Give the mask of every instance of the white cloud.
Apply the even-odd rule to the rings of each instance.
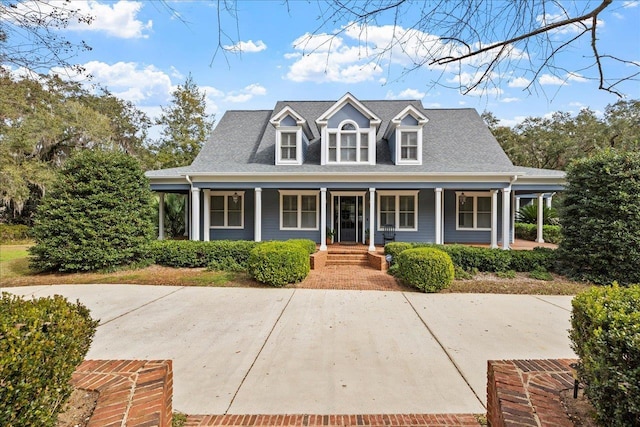
[[[237,91],[231,91],[225,96],[224,101],[232,103],[242,103],[246,102],[250,100],[255,96],[262,96],[267,94],[267,90],[259,84],[254,83],[245,87],[241,90]]]
[[[507,97],[500,100],[500,101],[504,103],[510,103],[519,101],[520,99],[516,97]]]
[[[306,33],[293,41],[292,45],[294,49],[306,53],[328,52],[338,49],[342,46],[343,42],[342,38],[329,34],[324,33],[316,34]]]
[[[171,72],[171,76],[178,79],[182,80],[186,77],[175,67],[173,66],[170,67]]]
[[[621,20],[625,19],[625,16],[623,14],[616,12],[612,12],[612,16],[613,16],[618,19]]]
[[[498,96],[500,95],[505,91],[490,82],[495,81],[500,77],[495,73],[489,73],[485,78],[485,83],[482,83],[469,91],[465,94],[472,96]],[[461,91],[466,91],[476,83],[477,79],[484,75],[481,70],[476,70],[476,73],[462,72],[446,80],[448,83],[452,83],[459,86]]]
[[[556,76],[555,76],[548,74],[543,74],[539,79],[538,81],[540,85],[564,85],[566,82],[562,79]]]
[[[552,30],[548,33],[563,35],[570,34],[576,34],[586,31],[584,30],[592,25],[591,19],[580,22],[578,22],[562,26]],[[536,21],[543,27],[571,18],[565,14],[560,14],[546,13],[546,14],[537,16]],[[597,25],[602,28],[605,24],[604,20],[597,19]]]
[[[530,80],[524,77],[517,77],[508,82],[508,87],[515,88],[524,88],[528,86],[531,82]]]
[[[224,48],[230,50],[234,52],[247,53],[254,53],[262,51],[268,48],[267,46],[261,39],[254,43],[252,39],[247,41],[240,41],[234,45],[225,45]]]
[[[439,103],[435,102],[431,103],[429,103],[425,104],[425,107],[428,108],[440,108],[443,106]]]
[[[510,119],[499,119],[499,124],[502,126],[513,127],[523,122],[527,117],[525,116],[515,116],[514,118]]]
[[[406,99],[415,100],[422,100],[425,96],[427,94],[416,89],[409,88],[404,90],[397,94],[394,94],[393,91],[388,91],[386,95],[386,99],[395,99],[408,100]]]
[[[581,75],[577,73],[576,73],[571,72],[567,73],[567,80],[575,82],[583,83],[589,81]]]
[[[625,8],[632,8],[640,6],[640,1],[635,0],[633,1],[625,1],[622,3],[622,7]]]
[[[90,31],[103,32],[111,36],[119,38],[148,38],[147,32],[152,29],[153,24],[151,20],[144,23],[136,18],[143,6],[143,2],[119,0],[115,3],[100,3],[94,0],[75,0],[71,2],[60,0],[54,0],[47,2],[28,0],[23,2],[17,2],[15,8],[31,11],[38,10],[44,15],[49,15],[53,13],[69,18],[76,18],[69,20],[67,29],[77,31]],[[74,11],[78,10],[79,16],[88,16],[92,17],[90,24],[78,19]]]

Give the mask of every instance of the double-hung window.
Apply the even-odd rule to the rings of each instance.
[[[327,158],[329,163],[370,163],[370,128],[359,128],[355,122],[348,121],[341,124],[338,129],[331,129],[327,131],[328,142],[327,147]]]
[[[235,228],[237,229],[244,228],[244,192],[210,192],[210,228]]]
[[[462,230],[490,230],[492,213],[491,208],[492,203],[490,193],[457,193],[457,229]]]
[[[301,127],[287,126],[282,126],[277,128],[276,133],[276,164],[279,165],[302,164],[303,133]]]
[[[418,161],[418,131],[406,131],[401,131],[400,154],[400,159],[403,161]]]
[[[284,191],[280,191],[280,229],[310,230],[319,230],[318,222],[319,223],[318,215],[319,213],[318,192],[308,192]]]
[[[394,225],[396,230],[411,231],[417,231],[418,205],[418,191],[394,191],[392,192],[378,191],[378,231],[382,230],[385,225]]]

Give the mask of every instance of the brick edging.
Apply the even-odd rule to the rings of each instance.
[[[503,427],[516,425],[525,427],[541,427],[546,426],[573,427],[573,423],[568,417],[562,407],[559,395],[561,391],[573,388],[574,381],[570,364],[578,361],[573,359],[543,359],[539,360],[510,360],[488,361],[487,402],[487,419],[490,427]]]
[[[82,363],[73,374],[71,382],[75,387],[100,393],[88,427],[124,426],[132,427],[152,426],[171,427],[172,419],[173,372],[171,360],[87,360]]]
[[[281,415],[191,415],[187,417],[185,427],[224,426],[362,426],[378,426],[382,427],[395,426],[449,427],[477,427],[481,426],[475,415],[471,414],[370,414],[348,415],[319,415],[315,414]]]

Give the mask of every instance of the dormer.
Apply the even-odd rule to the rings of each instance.
[[[423,126],[429,121],[421,112],[412,105],[409,105],[391,120],[387,131],[384,136],[388,140],[391,155],[393,162],[397,165],[422,165]]]
[[[347,164],[351,165],[360,164],[376,165],[376,134],[381,121],[378,117],[351,94],[347,93],[319,117],[316,122],[320,129],[321,137],[321,164]]]
[[[275,165],[299,165],[303,164],[309,141],[312,137],[311,131],[305,119],[288,106],[286,106],[271,118],[270,122],[276,129],[276,145]]]

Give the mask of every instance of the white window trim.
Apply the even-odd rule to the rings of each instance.
[[[339,124],[336,128],[324,128],[325,148],[325,154],[326,164],[338,165],[342,164],[347,165],[367,165],[375,164],[375,153],[376,147],[375,132],[375,128],[364,128],[359,126],[354,120],[346,119]],[[357,130],[345,132],[356,134],[356,161],[341,161],[340,159],[342,127],[347,124],[353,124]],[[329,160],[329,135],[333,134],[336,135],[336,161]],[[360,158],[361,152],[361,136],[365,132],[368,136],[368,157],[365,161]]]
[[[377,204],[376,208],[377,210],[376,215],[377,231],[383,231],[384,224],[381,223],[381,204],[380,200],[381,196],[395,196],[395,227],[396,231],[407,231],[411,232],[418,231],[418,220],[419,216],[418,213],[419,209],[418,202],[418,198],[419,190],[404,190],[392,191],[386,190],[380,191],[377,191]],[[414,220],[415,228],[399,228],[400,220],[400,196],[414,196],[414,204],[415,208],[414,215]]]
[[[286,190],[279,190],[280,195],[279,198],[279,223],[280,231],[315,231],[319,230],[319,216],[321,208],[319,204],[319,191],[308,191]],[[301,226],[302,222],[302,196],[316,196],[316,228],[304,228]],[[283,227],[283,195],[292,196],[297,196],[297,227]]]
[[[456,205],[456,231],[491,231],[491,227],[485,228],[481,228],[477,227],[477,216],[478,212],[477,207],[477,197],[487,197],[491,199],[493,193],[489,192],[456,192],[456,197],[455,201]],[[459,221],[460,217],[460,213],[459,209],[460,205],[459,200],[460,196],[464,193],[464,194],[468,199],[466,203],[469,203],[472,199],[473,207],[473,227],[460,227]],[[492,216],[497,213],[490,212]]]
[[[244,229],[245,203],[245,191],[209,191],[209,199],[213,196],[224,196],[224,226],[218,226],[210,225],[210,229]],[[228,197],[233,195],[236,194],[240,197],[241,207],[241,226],[228,226],[228,216],[229,212],[228,205]],[[211,217],[211,203],[210,203],[208,215]]]
[[[276,165],[302,165],[302,126],[278,126],[276,129]],[[293,160],[289,159],[282,159],[282,133],[293,133],[294,131],[296,134],[296,159]]]
[[[396,165],[422,165],[422,146],[423,130],[422,126],[398,126],[395,131],[396,139]],[[402,151],[401,148],[402,136],[402,132],[417,132],[417,160],[402,159],[401,156]]]

